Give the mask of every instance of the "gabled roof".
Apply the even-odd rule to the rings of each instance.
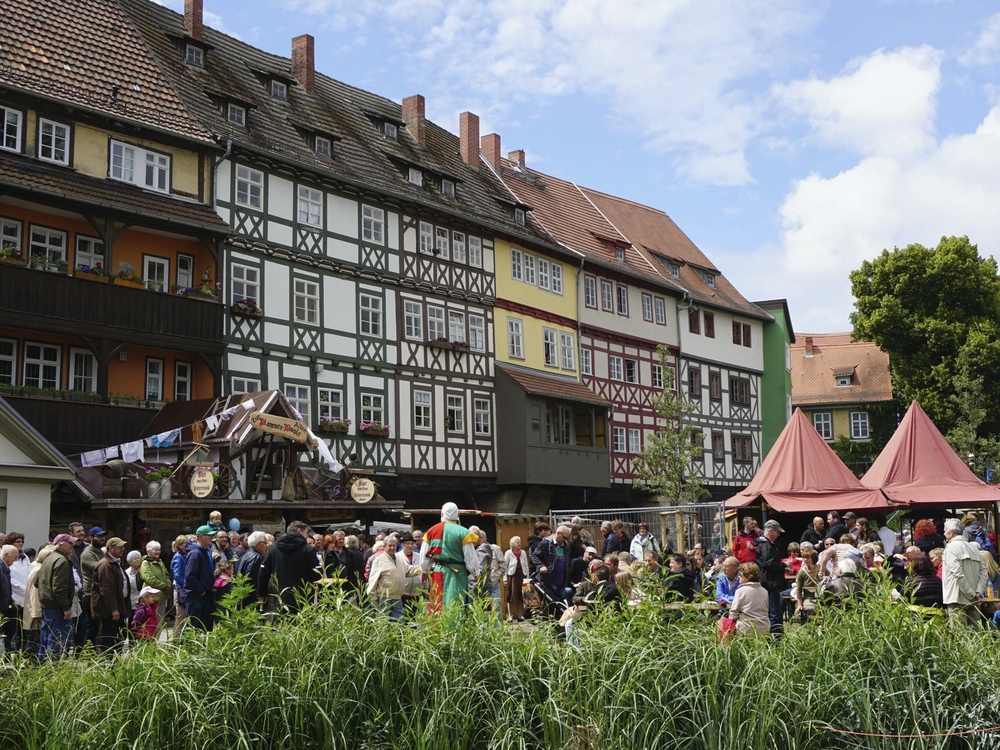
[[[799,333],[790,348],[792,375],[792,397],[794,405],[803,407],[842,404],[863,404],[885,402],[892,399],[892,388],[889,358],[875,343],[861,341],[851,342],[849,333],[819,334]],[[852,373],[852,386],[836,387],[835,375]],[[812,345],[812,356],[807,356],[807,346]]]
[[[914,401],[894,434],[860,482],[867,487],[880,489],[892,500],[902,503],[963,505],[984,502],[995,503],[1000,500],[1000,487],[986,484],[972,473],[927,415],[918,402]]]
[[[230,445],[238,448],[258,434],[250,424],[250,415],[257,411],[288,418],[297,419],[295,411],[280,391],[268,390],[245,394],[235,394],[214,399],[205,399],[183,402],[172,402],[165,405],[141,433],[140,439],[181,428],[181,444],[191,443],[191,425],[214,415],[220,415],[231,409],[235,409],[231,415],[221,420],[216,430],[205,430],[201,442],[207,445]]]
[[[554,377],[535,372],[497,364],[497,369],[507,376],[523,389],[526,393],[569,401],[585,403],[607,407],[611,406],[610,402],[601,398],[586,386],[577,382]]]
[[[69,460],[20,415],[7,401],[0,397],[0,433],[25,456],[33,463],[27,464],[21,462],[7,463],[0,462],[0,476],[13,477],[24,481],[41,480],[57,481],[62,480],[72,480],[76,475],[76,468]]]
[[[890,505],[880,491],[863,486],[821,437],[801,410],[797,408],[746,489],[726,501],[727,507],[746,506],[762,498],[775,510],[781,512],[815,512],[866,508],[882,508]]]

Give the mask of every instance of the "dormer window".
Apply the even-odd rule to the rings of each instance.
[[[383,127],[383,134],[386,139],[396,140],[398,135],[397,124],[389,122],[384,122]]]
[[[623,263],[625,262],[625,248],[616,245],[615,250],[615,256],[617,261]]]
[[[705,272],[703,277],[707,286],[712,289],[716,288],[716,278],[715,274]]]
[[[423,182],[423,176],[422,172],[418,169],[410,167],[408,173],[408,181],[412,184],[418,186],[422,186]]]
[[[332,144],[330,139],[322,136],[317,135],[315,138],[314,148],[317,155],[329,158],[332,154]]]
[[[227,106],[227,121],[241,127],[246,127],[246,108],[240,105],[229,103]]]
[[[523,208],[517,207],[514,210],[514,218],[517,223],[521,224],[525,224],[525,212]]]
[[[852,386],[852,376],[849,374],[841,374],[835,376],[836,383],[836,387],[840,388]]]
[[[288,101],[288,87],[286,83],[276,79],[272,79],[270,83],[270,93],[272,97],[284,101]]]
[[[671,262],[667,262],[667,269],[671,276],[677,279],[681,278],[680,277],[680,268],[679,264]]]
[[[442,194],[447,196],[454,197],[455,193],[455,184],[453,181],[446,179],[442,179],[441,190]]]
[[[190,44],[186,44],[185,49],[185,59],[187,63],[200,68],[204,66],[204,50],[196,45]]]

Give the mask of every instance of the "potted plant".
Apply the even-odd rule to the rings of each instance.
[[[53,261],[50,265],[50,269],[60,273],[65,273],[68,271],[69,265],[65,259],[60,258]]]
[[[160,483],[161,473],[160,469],[154,469],[146,473],[145,477],[147,484],[147,497],[152,498],[156,497],[159,493],[161,482]]]
[[[22,251],[12,246],[8,245],[0,248],[0,262],[13,265],[24,265],[24,255]]]
[[[247,298],[233,303],[231,310],[232,314],[243,317],[254,318],[259,319],[264,317],[264,312],[261,308],[257,306],[257,302],[251,298]]]
[[[221,286],[220,282],[213,284],[210,282],[204,282],[196,287],[192,288],[187,292],[188,296],[205,299],[215,300],[219,297]]]
[[[158,292],[163,292],[163,282],[158,279],[149,279],[146,283],[147,289]]]
[[[319,431],[329,433],[343,434],[348,432],[349,427],[351,423],[350,419],[345,420],[337,419],[327,420],[329,419],[321,419],[319,425]]]
[[[33,270],[37,270],[41,271],[46,269],[48,265],[48,259],[46,255],[42,254],[33,254],[30,258],[30,266]]]
[[[451,343],[446,337],[441,337],[428,341],[428,345],[434,348],[445,349],[451,349]]]
[[[363,421],[359,425],[360,432],[369,437],[382,438],[389,436],[390,425],[381,423],[376,421],[368,422]]]
[[[99,262],[92,266],[83,265],[75,269],[73,275],[77,278],[81,278],[104,283],[108,283],[108,278],[101,263]]]
[[[142,278],[134,273],[122,270],[117,273],[114,278],[114,284],[139,289],[145,289],[146,285]]]

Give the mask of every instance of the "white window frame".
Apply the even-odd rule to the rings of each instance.
[[[413,411],[414,429],[419,430],[432,430],[432,395],[430,391],[416,390],[413,393]]]
[[[28,262],[30,266],[30,258],[36,254],[43,255],[48,259],[48,266],[54,268],[57,260],[66,260],[68,234],[64,231],[33,225],[29,229]],[[53,243],[53,238],[60,237],[60,243]]]
[[[464,397],[460,395],[446,395],[446,404],[447,428],[448,432],[461,433],[465,433],[464,416]]]
[[[259,267],[234,263],[231,267],[230,287],[232,291],[232,303],[248,300],[252,301],[259,306],[260,302],[260,271]]]
[[[150,401],[162,401],[164,397],[165,377],[165,361],[161,358],[147,358],[145,368],[145,376],[144,399]]]
[[[535,257],[525,252],[523,257],[524,263],[524,280],[525,284],[536,285],[536,272]]]
[[[447,196],[454,197],[455,193],[455,183],[451,180],[446,179],[442,179],[442,185],[441,190],[442,194]]]
[[[629,315],[628,292],[628,287],[623,285],[617,285],[617,310],[618,314],[626,317]]]
[[[236,394],[241,394],[261,392],[261,381],[257,379],[238,377],[233,377],[231,393]]]
[[[540,257],[538,259],[538,279],[537,284],[540,289],[550,290],[550,273],[549,271],[550,265],[548,260]]]
[[[143,254],[142,259],[142,277],[144,282],[148,288],[152,288],[155,284],[159,283],[161,291],[169,291],[170,281],[170,259]],[[159,273],[150,273],[151,266],[162,270],[162,279]]]
[[[483,399],[475,398],[473,402],[474,406],[474,430],[476,435],[491,435],[491,405],[489,399]]]
[[[523,255],[521,251],[513,248],[511,250],[511,279],[516,280],[523,281]]]
[[[666,325],[665,306],[665,300],[660,297],[655,297],[654,300],[655,322],[659,325]]]
[[[171,155],[149,150],[136,150],[141,151],[144,157],[142,165],[143,169],[141,180],[136,183],[141,187],[157,192],[167,194],[171,193],[171,169],[172,159]]]
[[[649,322],[653,322],[652,300],[652,296],[646,293],[642,293],[641,298],[643,320]]]
[[[508,338],[508,352],[510,358],[520,359],[524,359],[523,336],[523,322],[519,319],[507,318]]]
[[[269,90],[271,97],[284,101],[288,101],[288,86],[285,82],[275,79],[271,79]]]
[[[466,246],[465,242],[466,236],[464,233],[456,231],[452,233],[452,259],[458,263],[466,263]]]
[[[441,227],[436,227],[435,232],[435,239],[434,254],[441,258],[446,259],[450,258],[450,244],[449,231]]]
[[[24,117],[21,111],[7,107],[0,106],[0,150],[20,153],[22,148],[22,129]]]
[[[71,130],[70,126],[47,119],[39,118],[38,135],[38,158],[43,161],[61,165],[69,165],[69,161],[71,137]],[[58,142],[61,138],[62,144],[60,158]],[[51,133],[45,134],[46,125],[51,128]],[[45,155],[47,149],[50,155]],[[60,130],[62,135],[57,134]]]
[[[89,268],[93,268],[99,263],[103,269],[104,265],[105,255],[106,250],[104,243],[98,238],[77,234],[76,237],[76,246],[74,256],[75,268],[80,269],[85,267]],[[102,252],[94,252],[99,247]]]
[[[474,351],[486,352],[486,325],[484,316],[471,313],[468,315],[469,337],[469,341],[470,349]]]
[[[468,236],[468,261],[470,266],[478,268],[482,268],[482,240],[478,237]]]
[[[310,325],[320,325],[320,306],[319,283],[313,280],[301,278],[293,278],[293,318],[296,323]]]
[[[705,282],[708,287],[714,289],[716,288],[716,275],[706,272],[704,275]]]
[[[0,339],[0,365],[4,371],[0,371],[0,384],[9,385],[15,385],[18,380],[17,355],[17,342],[10,339]],[[9,366],[9,379],[5,371]],[[10,351],[3,351],[8,348]]]
[[[613,313],[615,309],[614,287],[611,281],[602,279],[600,283],[601,285],[601,308],[603,311]]]
[[[343,399],[343,393],[338,389],[326,387],[318,387],[318,415],[320,420],[335,421],[342,421],[344,418]]]
[[[630,359],[625,359],[624,366],[625,382],[632,384],[639,384],[639,370],[638,361]]]
[[[328,157],[328,158],[332,156],[332,140],[326,137],[318,135],[314,137],[314,150],[317,155]]]
[[[813,426],[824,440],[829,441],[833,441],[832,413],[828,412],[814,412],[812,416]]]
[[[186,288],[195,286],[194,256],[179,253],[177,256],[177,266],[175,278],[177,285]],[[189,283],[181,283],[184,276]],[[181,266],[186,264],[187,268]]]
[[[612,450],[616,453],[627,453],[626,432],[626,428],[613,425],[612,430],[613,446]]]
[[[362,204],[362,239],[365,241],[380,244],[384,244],[385,213],[383,209]]]
[[[853,383],[852,382],[853,379],[851,375],[838,375],[835,379],[835,387],[839,388],[852,387]]]
[[[560,350],[561,368],[565,370],[575,371],[575,353],[576,349],[575,338],[573,334],[565,332],[560,332]]]
[[[677,279],[681,278],[680,277],[680,268],[679,264],[671,262],[667,262],[667,269],[671,276]]]
[[[514,211],[514,218],[516,222],[523,225],[526,221],[526,216],[525,212],[523,208],[516,207]]]
[[[543,328],[543,354],[545,366],[558,368],[559,364],[559,353],[557,341],[557,332],[555,329]]]
[[[434,255],[434,228],[430,223],[421,221],[419,225],[419,252],[430,255]]]
[[[423,341],[423,311],[421,303],[413,300],[408,300],[404,299],[404,337],[410,340],[419,341]]]
[[[381,425],[385,425],[384,414],[384,398],[383,394],[361,393],[361,422],[368,422],[377,423]]]
[[[368,293],[361,293],[359,302],[360,320],[359,332],[363,335],[380,339],[383,335],[383,324],[384,306],[382,297]]]
[[[22,384],[29,387],[57,389],[61,387],[61,361],[62,347],[40,342],[25,342],[22,360]],[[38,367],[37,383],[29,383],[27,371],[29,365]],[[38,347],[38,357],[29,356],[29,347]],[[45,377],[45,367],[54,368],[54,377]],[[46,353],[55,353],[55,359],[46,359]]]
[[[310,416],[311,414],[311,389],[308,385],[293,383],[286,383],[283,390],[284,396],[291,406],[296,410],[304,423],[311,426]]]
[[[655,363],[652,366],[652,387],[664,390],[663,366]]]
[[[241,105],[233,103],[227,103],[227,107],[226,118],[228,122],[241,127],[246,127],[247,119],[247,112],[245,107]]]
[[[4,218],[0,216],[0,249],[9,249],[21,251],[24,256],[22,235],[23,229],[23,223],[19,221]]]
[[[581,375],[586,375],[590,376],[593,374],[592,355],[591,350],[583,347],[581,347],[579,352],[580,370]]]
[[[138,159],[138,154],[141,150],[131,145],[112,140],[109,146],[109,178],[115,180],[136,184],[136,163]]]
[[[259,211],[263,209],[264,179],[263,172],[241,165],[237,164],[235,171],[235,204]],[[241,187],[245,196],[241,198]]]
[[[628,428],[628,452],[632,454],[637,454],[641,452],[641,430],[638,428]]]
[[[562,264],[555,262],[550,262],[551,274],[551,291],[556,294],[561,295],[563,294],[563,283]]]
[[[444,308],[428,305],[427,310],[427,321],[428,341],[447,340],[446,329],[446,318]]]
[[[193,367],[191,362],[176,360],[174,370],[174,401],[188,401],[192,400],[192,383]],[[180,387],[181,383],[186,386],[186,394],[181,394]]]
[[[451,343],[466,343],[465,317],[464,313],[458,311],[448,310],[448,338]]]
[[[867,411],[850,412],[851,436],[852,440],[866,440],[870,438],[870,429],[869,416]]]
[[[384,122],[382,131],[385,138],[393,140],[397,140],[398,136],[398,127],[395,123],[389,122]]]
[[[408,182],[416,186],[421,187],[423,186],[423,174],[421,170],[413,167],[408,167]]]
[[[204,50],[196,45],[188,43],[185,48],[185,61],[190,64],[200,68],[204,68]]]
[[[587,275],[585,275],[584,280],[585,302],[585,306],[592,309],[596,309],[598,306],[597,295],[597,281],[595,277]]]
[[[297,192],[297,215],[299,223],[312,227],[321,228],[323,224],[323,192],[305,185],[299,185]]]
[[[97,393],[97,371],[98,367],[96,359],[89,350],[78,348],[69,348],[69,365],[68,390],[89,393]],[[78,372],[78,357],[81,357],[90,364],[90,375]],[[77,388],[77,379],[83,380],[82,387]]]
[[[623,357],[616,355],[609,355],[609,379],[624,382],[624,362]]]

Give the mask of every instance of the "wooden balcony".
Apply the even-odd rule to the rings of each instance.
[[[56,399],[6,396],[5,400],[40,433],[65,454],[73,454],[135,440],[157,413],[159,408],[147,408],[141,405],[119,406]]]
[[[140,342],[150,346],[208,354],[220,353],[223,343],[223,306],[218,303],[76,278],[65,274],[39,271],[3,264],[0,268],[0,325],[59,334],[79,336],[118,342]]]

